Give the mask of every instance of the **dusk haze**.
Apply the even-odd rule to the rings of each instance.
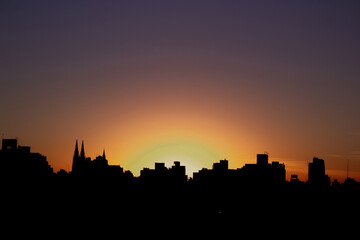
[[[129,237],[136,239],[246,239],[355,239],[359,237],[360,195],[360,0],[0,0],[0,184],[2,235],[17,239],[121,239]]]
[[[324,159],[326,172],[332,183],[336,178],[339,184],[350,178],[360,182],[360,1],[217,1],[213,0],[95,1],[0,1],[0,132],[3,139],[17,139],[20,145],[31,146],[31,151],[44,155],[55,174],[60,171],[71,172],[76,141],[80,152],[83,140],[86,157],[93,159],[105,152],[108,165],[117,165],[138,177],[143,168],[154,168],[155,163],[163,162],[168,169],[177,161],[186,167],[186,173],[189,178],[204,168],[211,169],[214,163],[227,159],[230,169],[241,169],[247,164],[256,164],[258,154],[268,154],[270,162],[278,162],[286,167],[286,180],[290,181],[292,175],[297,175],[301,182],[309,181],[309,164],[315,159]]]

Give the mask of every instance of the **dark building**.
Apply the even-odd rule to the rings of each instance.
[[[169,169],[165,167],[165,163],[155,163],[155,169],[144,168],[140,173],[140,179],[143,183],[158,184],[182,184],[187,182],[186,168],[185,167],[180,165],[180,162],[176,161],[175,161],[173,166]]]
[[[290,183],[291,183],[295,184],[300,183],[300,179],[299,181],[298,176],[297,174],[291,174]]]
[[[72,167],[72,173],[71,171],[72,176],[89,177],[98,179],[110,179],[108,178],[117,179],[132,178],[133,176],[129,170],[124,172],[122,168],[118,165],[109,165],[105,154],[105,150],[103,150],[103,154],[97,157],[93,160],[85,156],[84,142],[82,140],[82,144],[80,154],[78,148],[78,141],[76,141]]]
[[[184,183],[187,181],[186,169],[185,166],[181,166],[179,161],[175,161],[173,166],[169,169],[170,177],[172,182],[179,183],[179,184]]]
[[[214,163],[212,169],[208,169],[204,168],[202,169],[198,172],[193,174],[193,178],[196,183],[207,184],[222,184],[228,176],[229,174],[228,164],[228,160],[224,159],[225,160],[220,160],[220,162],[218,163]]]
[[[328,187],[330,186],[330,178],[325,173],[325,164],[323,159],[320,159],[316,157],[314,157],[312,163],[309,163],[308,179],[309,183],[310,184],[315,186]]]
[[[257,154],[257,166],[267,167],[268,165],[268,154]]]
[[[244,168],[236,169],[228,169],[228,160],[225,159],[213,164],[213,170],[205,169],[205,168],[194,174],[194,181],[199,183],[218,184],[232,184],[236,183],[248,185],[259,184],[280,184],[286,182],[286,176],[285,165],[278,162],[272,162],[270,165],[268,162],[268,154],[257,154],[257,164],[245,164]]]
[[[2,148],[0,152],[0,167],[1,171],[0,173],[1,177],[14,180],[28,180],[41,178],[50,176],[53,174],[53,170],[48,163],[46,157],[38,153],[32,153],[30,147],[26,146],[17,146],[17,139],[2,139]]]
[[[17,151],[18,147],[17,146],[17,139],[3,139],[2,142],[2,151],[5,152],[11,152],[9,151],[13,152]]]
[[[254,184],[266,184],[264,185],[273,184],[280,184],[286,182],[286,174],[285,165],[275,161],[270,164],[268,162],[268,154],[257,154],[257,164],[247,164],[241,169],[241,173],[243,180],[249,183]]]
[[[220,160],[220,162],[218,163],[214,163],[213,166],[213,170],[219,172],[226,172],[228,169],[229,171],[228,166],[228,160],[224,159],[225,160]]]
[[[84,169],[86,164],[85,161],[85,157],[82,159],[80,156],[78,148],[78,141],[76,140],[75,150],[74,152],[72,168],[72,173],[78,173]],[[85,152],[83,151],[84,146],[82,141],[82,152]],[[85,156],[85,155],[86,154],[82,155]]]

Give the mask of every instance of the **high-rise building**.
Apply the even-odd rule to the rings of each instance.
[[[325,163],[323,159],[320,159],[316,157],[314,157],[313,160],[313,162],[309,163],[308,180],[310,184],[320,186],[326,187],[330,185],[330,178],[325,173]]]

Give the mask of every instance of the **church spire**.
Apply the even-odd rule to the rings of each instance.
[[[105,149],[103,149],[103,156],[102,156],[105,160],[106,158],[105,153]]]
[[[79,167],[79,155],[78,144],[78,140],[76,140],[75,150],[74,152],[73,161],[72,168],[72,172],[77,171],[77,170]]]
[[[75,152],[74,150],[74,155],[73,159],[74,159],[79,157],[78,142],[76,139]]]
[[[82,160],[85,160],[85,156],[84,145],[84,141],[82,141],[82,143],[80,157]]]

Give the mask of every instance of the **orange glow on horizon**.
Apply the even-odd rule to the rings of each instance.
[[[250,138],[252,131],[243,127],[242,134],[233,133],[237,122],[231,119],[207,118],[208,115],[192,114],[179,116],[174,114],[160,115],[155,114],[149,115],[142,113],[137,116],[130,116],[134,121],[126,120],[126,125],[118,125],[110,131],[106,128],[100,135],[93,134],[77,139],[85,141],[85,150],[88,157],[94,158],[105,150],[110,164],[119,165],[125,169],[132,171],[135,176],[139,176],[140,170],[146,167],[154,168],[154,162],[165,162],[167,167],[171,166],[174,161],[179,161],[185,166],[189,177],[202,168],[211,168],[213,163],[225,158],[229,160],[229,168],[235,169],[243,167],[247,163],[256,163],[256,153],[269,152],[269,162],[276,161],[285,164],[288,181],[291,174],[297,174],[302,181],[307,181],[307,167],[313,156],[309,155],[294,156],[290,153],[296,149],[289,149],[285,152],[277,142],[270,144],[256,137]],[[44,152],[50,163],[56,171],[62,168],[70,172],[75,139],[65,139],[67,151],[60,151],[49,144],[48,152]],[[345,179],[345,173],[340,170],[335,172],[328,168],[331,163],[324,156],[327,172],[331,176],[336,176],[340,181]],[[255,148],[256,145],[263,146],[263,149]],[[229,121],[224,125],[224,120]]]
[[[178,159],[187,169],[188,176],[204,167],[211,168],[212,163],[225,158],[229,160],[229,167],[234,169],[243,167],[247,163],[255,163],[257,153],[269,152],[269,161],[278,161],[286,166],[287,179],[293,174],[298,174],[301,181],[306,181],[308,164],[315,155],[324,159],[327,172],[331,177],[343,181],[346,177],[346,164],[345,160],[348,156],[352,162],[350,176],[360,180],[358,154],[347,156],[343,154],[331,155],[329,151],[344,153],[354,147],[350,143],[356,143],[357,135],[345,136],[346,142],[337,143],[334,136],[330,136],[320,119],[312,123],[307,115],[301,113],[301,109],[286,109],[252,97],[253,92],[247,93],[243,99],[237,99],[236,108],[232,105],[235,93],[218,96],[219,92],[215,86],[209,87],[199,95],[195,90],[186,91],[187,95],[180,94],[187,87],[185,83],[177,93],[174,86],[168,92],[161,94],[154,86],[146,90],[137,90],[131,87],[127,96],[116,96],[112,93],[100,99],[89,101],[97,105],[80,105],[74,104],[73,108],[57,112],[48,122],[37,121],[31,127],[38,132],[36,136],[14,128],[14,136],[22,136],[20,143],[31,145],[33,150],[44,154],[56,172],[60,169],[71,170],[72,158],[76,139],[85,141],[86,156],[94,158],[105,150],[110,164],[119,165],[126,170],[131,170],[136,177],[142,168],[147,167],[153,168],[155,162],[164,161],[168,166]],[[174,146],[185,149],[183,153]],[[62,119],[62,123],[58,124],[57,119]],[[316,141],[324,138],[328,140]],[[286,115],[282,114],[286,110]]]
[[[164,161],[168,166],[177,160],[187,167],[188,176],[202,168],[211,168],[213,163],[225,158],[229,160],[229,168],[235,169],[256,161],[256,154],[268,152],[270,161],[285,163],[287,180],[296,173],[303,182],[308,178],[308,164],[315,156],[324,159],[326,171],[333,181],[336,177],[342,183],[347,176],[360,182],[360,74],[357,60],[360,55],[359,40],[360,10],[358,1],[338,1],[330,6],[326,1],[284,1],[280,5],[265,1],[261,6],[250,1],[212,1],[206,4],[193,1],[161,1],[155,5],[149,1],[140,4],[136,1],[84,1],[42,1],[38,4],[23,5],[16,1],[1,1],[0,44],[1,48],[0,131],[4,138],[19,138],[19,144],[31,146],[31,151],[43,154],[56,172],[62,169],[71,171],[75,142],[84,140],[86,156],[94,159],[105,150],[109,164],[119,165],[137,176],[143,167],[153,168],[155,162]]]

